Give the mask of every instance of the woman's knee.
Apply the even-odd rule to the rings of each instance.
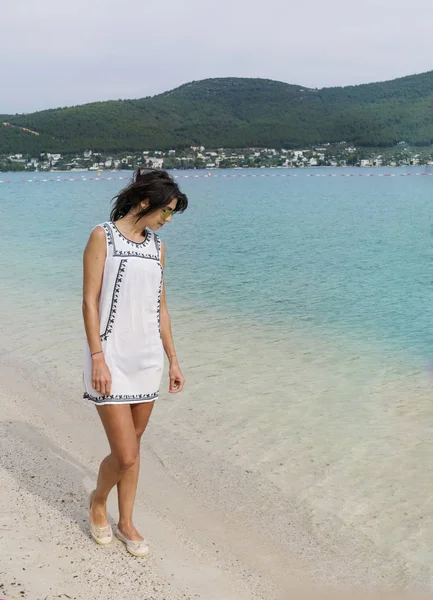
[[[116,459],[119,471],[123,473],[130,469],[135,463],[137,459],[137,455],[138,451],[136,447],[135,449],[120,453],[120,454],[115,457]]]

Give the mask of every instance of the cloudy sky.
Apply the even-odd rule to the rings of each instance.
[[[219,0],[171,0],[147,2],[136,0],[4,0],[0,20],[0,113],[26,112],[99,100],[143,97],[166,91],[186,82],[213,77],[262,77],[313,87],[337,86],[390,79],[433,69],[433,0],[364,0],[360,1],[326,0]]]

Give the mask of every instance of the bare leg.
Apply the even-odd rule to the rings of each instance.
[[[109,493],[125,473],[134,466],[138,453],[138,444],[136,436],[134,422],[132,416],[131,405],[114,405],[96,406],[106,432],[111,452],[101,463],[97,481],[97,486],[92,499],[91,515],[93,523],[97,526],[103,526],[108,524],[106,509],[106,503]]]
[[[127,471],[124,474],[117,484],[118,494],[119,518],[118,526],[125,536],[132,540],[137,541],[143,540],[142,536],[138,533],[133,524],[132,518],[140,467],[140,441],[148,423],[154,404],[154,402],[148,402],[131,405],[131,409],[135,430],[135,436],[137,441],[138,453],[134,465]]]

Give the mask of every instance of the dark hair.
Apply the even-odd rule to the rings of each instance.
[[[136,213],[137,221],[146,215],[160,208],[165,208],[175,197],[178,203],[172,213],[184,212],[188,205],[188,199],[186,195],[181,192],[178,186],[170,175],[165,170],[159,169],[144,169],[138,168],[134,174],[131,183],[121,191],[113,199],[114,205],[111,211],[110,217],[111,221],[115,221],[123,217],[132,209],[138,206],[141,201],[148,200],[150,205],[146,208],[140,210]]]

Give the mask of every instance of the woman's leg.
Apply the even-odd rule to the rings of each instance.
[[[93,523],[97,526],[103,526],[108,524],[106,509],[106,502],[110,491],[127,471],[135,464],[138,453],[138,444],[135,432],[135,427],[130,404],[114,405],[96,406],[106,432],[111,452],[101,463],[97,481],[97,486],[92,499],[91,515]]]
[[[134,464],[122,477],[117,484],[118,493],[119,521],[118,526],[125,536],[134,541],[142,541],[142,537],[135,528],[132,521],[133,509],[135,499],[138,480],[140,464],[140,441],[148,423],[154,404],[154,402],[148,402],[131,405],[132,418],[135,430],[135,437],[138,449],[137,456]]]

